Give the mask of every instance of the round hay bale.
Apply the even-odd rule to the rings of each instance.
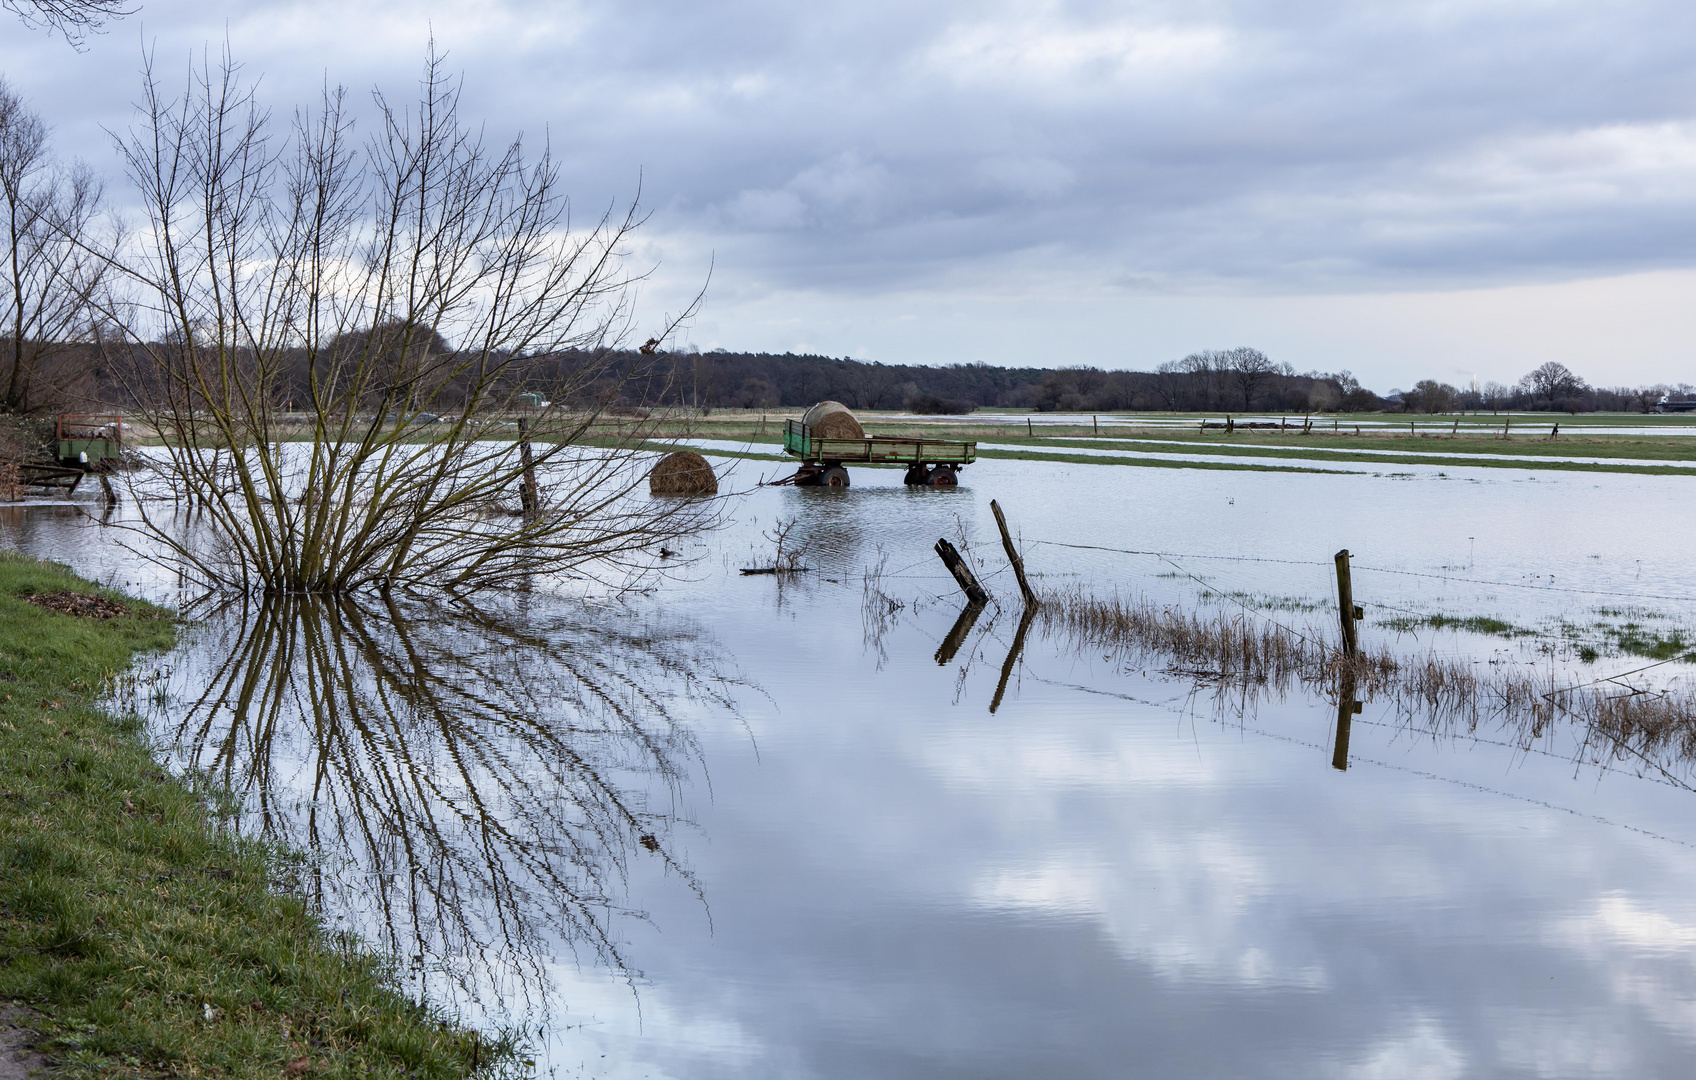
[[[715,495],[718,490],[718,481],[708,461],[700,454],[691,450],[680,450],[667,455],[654,466],[649,475],[650,493],[654,495]]]
[[[811,430],[813,437],[828,438],[862,439],[866,437],[864,430],[850,410],[839,402],[825,401],[815,405],[803,416],[802,423]]]

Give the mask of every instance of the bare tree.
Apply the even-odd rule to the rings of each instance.
[[[1230,371],[1233,379],[1243,396],[1245,410],[1252,408],[1253,397],[1260,387],[1280,372],[1280,367],[1258,350],[1244,347],[1229,350],[1221,357],[1224,367]]]
[[[197,502],[206,526],[192,539],[142,506],[145,525],[192,571],[214,586],[271,593],[331,593],[400,586],[465,590],[571,569],[610,581],[648,562],[648,551],[702,523],[700,505],[639,497],[649,457],[639,450],[643,432],[596,426],[632,374],[607,358],[631,324],[631,274],[623,269],[623,245],[642,221],[635,208],[603,214],[589,230],[572,229],[556,163],[545,150],[531,160],[520,141],[491,148],[460,119],[458,90],[431,49],[416,106],[403,109],[376,94],[377,130],[359,147],[342,90],[328,91],[318,112],[297,112],[289,145],[273,146],[269,119],[229,58],[197,67],[181,97],[168,96],[148,61],[140,121],[120,147],[147,212],[147,227],[121,264],[124,276],[102,312],[121,332],[122,377],[144,421],[162,437],[162,481]],[[522,522],[500,514],[504,499],[539,479],[547,498],[526,501]],[[281,410],[293,371],[307,374],[301,415]]]
[[[46,125],[4,81],[0,79],[0,214],[4,214],[4,290],[0,305],[0,412],[24,414],[62,406],[70,389],[87,375],[86,357],[76,354],[89,326],[89,299],[101,282],[106,262],[88,246],[90,222],[99,209],[102,187],[83,166],[61,167],[50,156]]]
[[[118,18],[134,13],[135,8],[126,6],[126,0],[0,0],[0,6],[14,12],[28,25],[44,27],[59,33],[71,44],[79,46],[89,34],[99,32],[104,26],[107,19]]]
[[[1522,378],[1519,385],[1521,390],[1539,401],[1556,401],[1581,394],[1589,389],[1587,384],[1563,364],[1552,361],[1543,364]]]

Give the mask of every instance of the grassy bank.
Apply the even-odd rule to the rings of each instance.
[[[9,1023],[33,1029],[29,1040],[67,1076],[461,1077],[492,1056],[475,1035],[441,1020],[400,995],[384,962],[329,936],[300,900],[277,891],[274,882],[287,874],[286,857],[218,829],[211,801],[163,773],[145,745],[137,721],[113,716],[97,704],[104,687],[137,653],[167,648],[175,635],[167,612],[95,588],[56,566],[0,552],[0,1003],[14,1002]],[[65,592],[99,595],[123,608],[81,615],[49,610],[23,598]]]

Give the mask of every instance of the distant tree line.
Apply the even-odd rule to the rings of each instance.
[[[837,400],[857,410],[900,409],[929,414],[964,414],[982,406],[1078,412],[1154,411],[1371,411],[1384,403],[1348,373],[1299,373],[1252,348],[1196,353],[1148,372],[1114,371],[1088,366],[1010,368],[979,363],[938,366],[894,365],[809,354],[742,353],[722,350],[661,353],[645,374],[629,378],[622,389],[623,404],[676,405],[699,408],[803,408],[821,400]],[[556,358],[561,372],[588,358],[568,354]],[[619,370],[636,371],[644,358],[630,353]]]
[[[1696,387],[1688,383],[1650,385],[1638,387],[1594,387],[1558,361],[1541,364],[1511,387],[1493,380],[1476,387],[1460,388],[1434,379],[1420,380],[1412,389],[1389,395],[1389,407],[1419,413],[1526,411],[1591,412],[1650,412],[1661,399],[1684,400],[1696,399]]]
[[[1362,387],[1350,371],[1298,373],[1251,348],[1195,353],[1147,372],[1105,370],[1091,366],[1009,368],[980,363],[933,366],[884,364],[814,354],[615,350],[580,350],[533,358],[524,366],[531,388],[545,397],[571,385],[572,405],[621,408],[802,409],[821,400],[838,400],[857,410],[904,410],[925,414],[964,414],[983,407],[1102,413],[1130,411],[1331,413],[1390,412],[1431,413],[1517,411],[1651,411],[1662,398],[1696,398],[1696,385],[1660,384],[1638,387],[1593,387],[1558,362],[1545,363],[1511,387],[1495,381],[1464,389],[1433,379],[1384,397]],[[130,367],[115,355],[110,342],[65,344],[51,351],[54,379],[32,384],[55,391],[27,403],[7,400],[5,378],[0,377],[0,412],[104,404],[122,407],[136,387],[113,373]],[[307,401],[311,363],[304,352],[277,386],[282,407]],[[442,336],[426,327],[411,331],[409,348],[439,356],[453,351]],[[362,347],[363,335],[353,332],[331,343],[331,354]],[[20,365],[10,348],[0,349],[0,376]],[[581,377],[592,366],[598,378]]]

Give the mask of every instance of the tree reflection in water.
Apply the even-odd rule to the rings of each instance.
[[[617,919],[642,916],[621,902],[632,858],[655,858],[699,896],[700,888],[673,845],[682,788],[701,763],[687,720],[708,710],[734,711],[736,682],[723,676],[711,646],[690,630],[557,601],[520,598],[498,609],[413,601],[283,596],[209,612],[171,682],[187,689],[180,701],[153,707],[179,765],[240,795],[239,828],[307,854],[299,888],[327,914],[348,913],[377,947],[449,975],[472,993],[512,980],[526,996],[543,980],[547,959],[565,951],[635,977],[618,939]]]

